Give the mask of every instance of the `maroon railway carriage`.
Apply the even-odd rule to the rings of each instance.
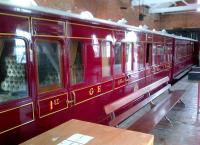
[[[1,144],[16,144],[47,130],[72,118],[84,120],[98,123],[107,124],[110,118],[106,116],[103,110],[103,106],[115,100],[139,89],[168,75],[171,80],[177,75],[193,64],[192,59],[194,45],[195,41],[184,38],[178,38],[167,34],[165,35],[125,25],[119,25],[115,23],[97,19],[85,20],[77,15],[71,14],[69,15],[64,12],[40,8],[39,9],[33,8],[28,9],[1,4],[0,7],[0,140]],[[146,96],[137,99],[124,109],[132,106],[145,98]]]

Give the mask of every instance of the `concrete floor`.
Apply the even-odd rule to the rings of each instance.
[[[183,95],[182,100],[185,104],[185,106],[182,104],[177,104],[167,115],[167,117],[171,120],[172,124],[171,124],[164,119],[161,121],[151,133],[155,136],[155,140],[154,145],[200,145],[200,113],[198,116],[197,113],[197,93],[198,93],[197,89],[198,85],[197,82],[193,81],[188,81],[187,76],[172,86],[172,90],[175,89],[182,89],[186,90],[185,94]],[[125,128],[135,121],[141,116],[146,113],[150,108],[149,104],[139,111],[125,121],[121,124],[120,123],[120,127]],[[159,100],[166,96],[166,94],[164,94],[154,101],[155,102],[159,102]]]

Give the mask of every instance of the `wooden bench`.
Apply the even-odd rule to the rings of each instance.
[[[166,117],[167,120],[171,123],[171,121],[167,118],[166,115],[179,101],[181,96],[183,95],[184,91],[182,90],[175,90],[177,91],[173,91],[169,94],[171,95],[167,97],[163,100],[162,101],[143,116],[140,118],[132,125],[127,129],[141,132],[146,133],[147,133],[151,132],[156,125],[160,122],[163,117]]]
[[[136,112],[149,103],[150,103],[156,98],[166,91],[167,90],[169,90],[170,95],[171,96],[166,98],[157,105],[151,110],[149,110],[153,112],[149,112],[145,115],[139,120],[130,127],[129,129],[134,130],[139,130],[140,127],[136,128],[141,124],[140,126],[145,126],[143,121],[147,119],[148,121],[144,122],[146,123],[149,129],[147,130],[149,130],[155,126],[171,109],[180,99],[184,91],[180,90],[174,91],[170,91],[171,85],[167,83],[169,82],[169,77],[165,77],[145,87],[140,89],[135,92],[117,100],[111,103],[104,106],[104,109],[106,114],[111,116],[111,120],[109,123],[110,126],[116,126],[120,123],[122,122]],[[123,107],[129,104],[141,96],[146,94],[150,95],[148,97],[132,107],[126,111],[116,116],[115,113],[117,111]],[[166,85],[160,89],[156,93],[152,94],[151,93],[151,92],[159,87],[164,86],[162,85]],[[150,120],[150,118],[152,114],[154,114],[151,119],[153,123],[151,124],[153,125],[148,125],[148,123]],[[155,121],[153,120],[157,117],[156,114],[158,113],[158,118],[160,118]],[[163,113],[161,107],[165,112]],[[150,113],[151,115],[147,115]],[[160,108],[160,113],[159,111]],[[144,117],[147,116],[146,118]]]

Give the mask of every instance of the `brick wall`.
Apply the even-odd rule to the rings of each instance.
[[[35,0],[38,5],[57,9],[66,10],[70,10],[70,11],[75,13],[79,13],[82,11],[90,11],[95,17],[105,19],[111,19],[114,21],[116,21],[124,17],[127,21],[128,19],[128,24],[137,26],[146,24],[151,29],[155,28],[156,30],[160,30],[164,28],[166,29],[181,28],[199,28],[200,26],[200,14],[196,12],[185,13],[161,15],[153,15],[147,14],[147,16],[145,16],[143,21],[139,21],[139,8],[133,7],[135,8],[131,7],[131,5],[130,0]],[[120,7],[125,7],[128,9],[120,9]]]
[[[70,10],[70,11],[75,13],[79,13],[82,11],[90,11],[95,17],[105,19],[111,19],[114,21],[116,21],[124,17],[127,21],[128,19],[128,24],[137,26],[147,24],[151,29],[159,27],[158,16],[150,15],[144,17],[144,21],[139,21],[139,9],[137,8],[132,8],[131,5],[130,0],[35,0],[38,5],[41,6],[47,7],[64,10]],[[120,9],[120,7],[125,7],[128,9]]]

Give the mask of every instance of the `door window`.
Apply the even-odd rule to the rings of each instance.
[[[26,62],[27,64],[26,55],[26,50],[25,41],[21,39],[12,38],[6,39],[8,38],[1,38],[0,41],[0,103],[2,102],[6,102],[10,100],[13,100],[23,98],[28,96],[27,78],[26,73]]]
[[[102,44],[102,77],[106,77],[111,75],[110,59],[111,55],[111,43],[108,41],[103,41]]]
[[[77,40],[71,40],[70,43],[70,80],[72,84],[77,84],[81,82],[83,82],[84,78],[83,75],[84,77],[84,72],[83,55],[83,43],[81,41]]]
[[[121,42],[120,44],[119,42],[115,44],[114,51],[115,60],[114,63],[114,73],[117,74],[123,73],[122,72],[122,47]]]
[[[61,45],[59,41],[45,40],[37,40],[36,43],[37,50],[37,54],[38,78],[38,82],[39,92],[44,92],[60,88],[62,87],[61,74]]]
[[[126,46],[126,71],[131,71],[132,69],[132,54],[133,50],[132,52],[133,44],[131,43],[127,43]]]

